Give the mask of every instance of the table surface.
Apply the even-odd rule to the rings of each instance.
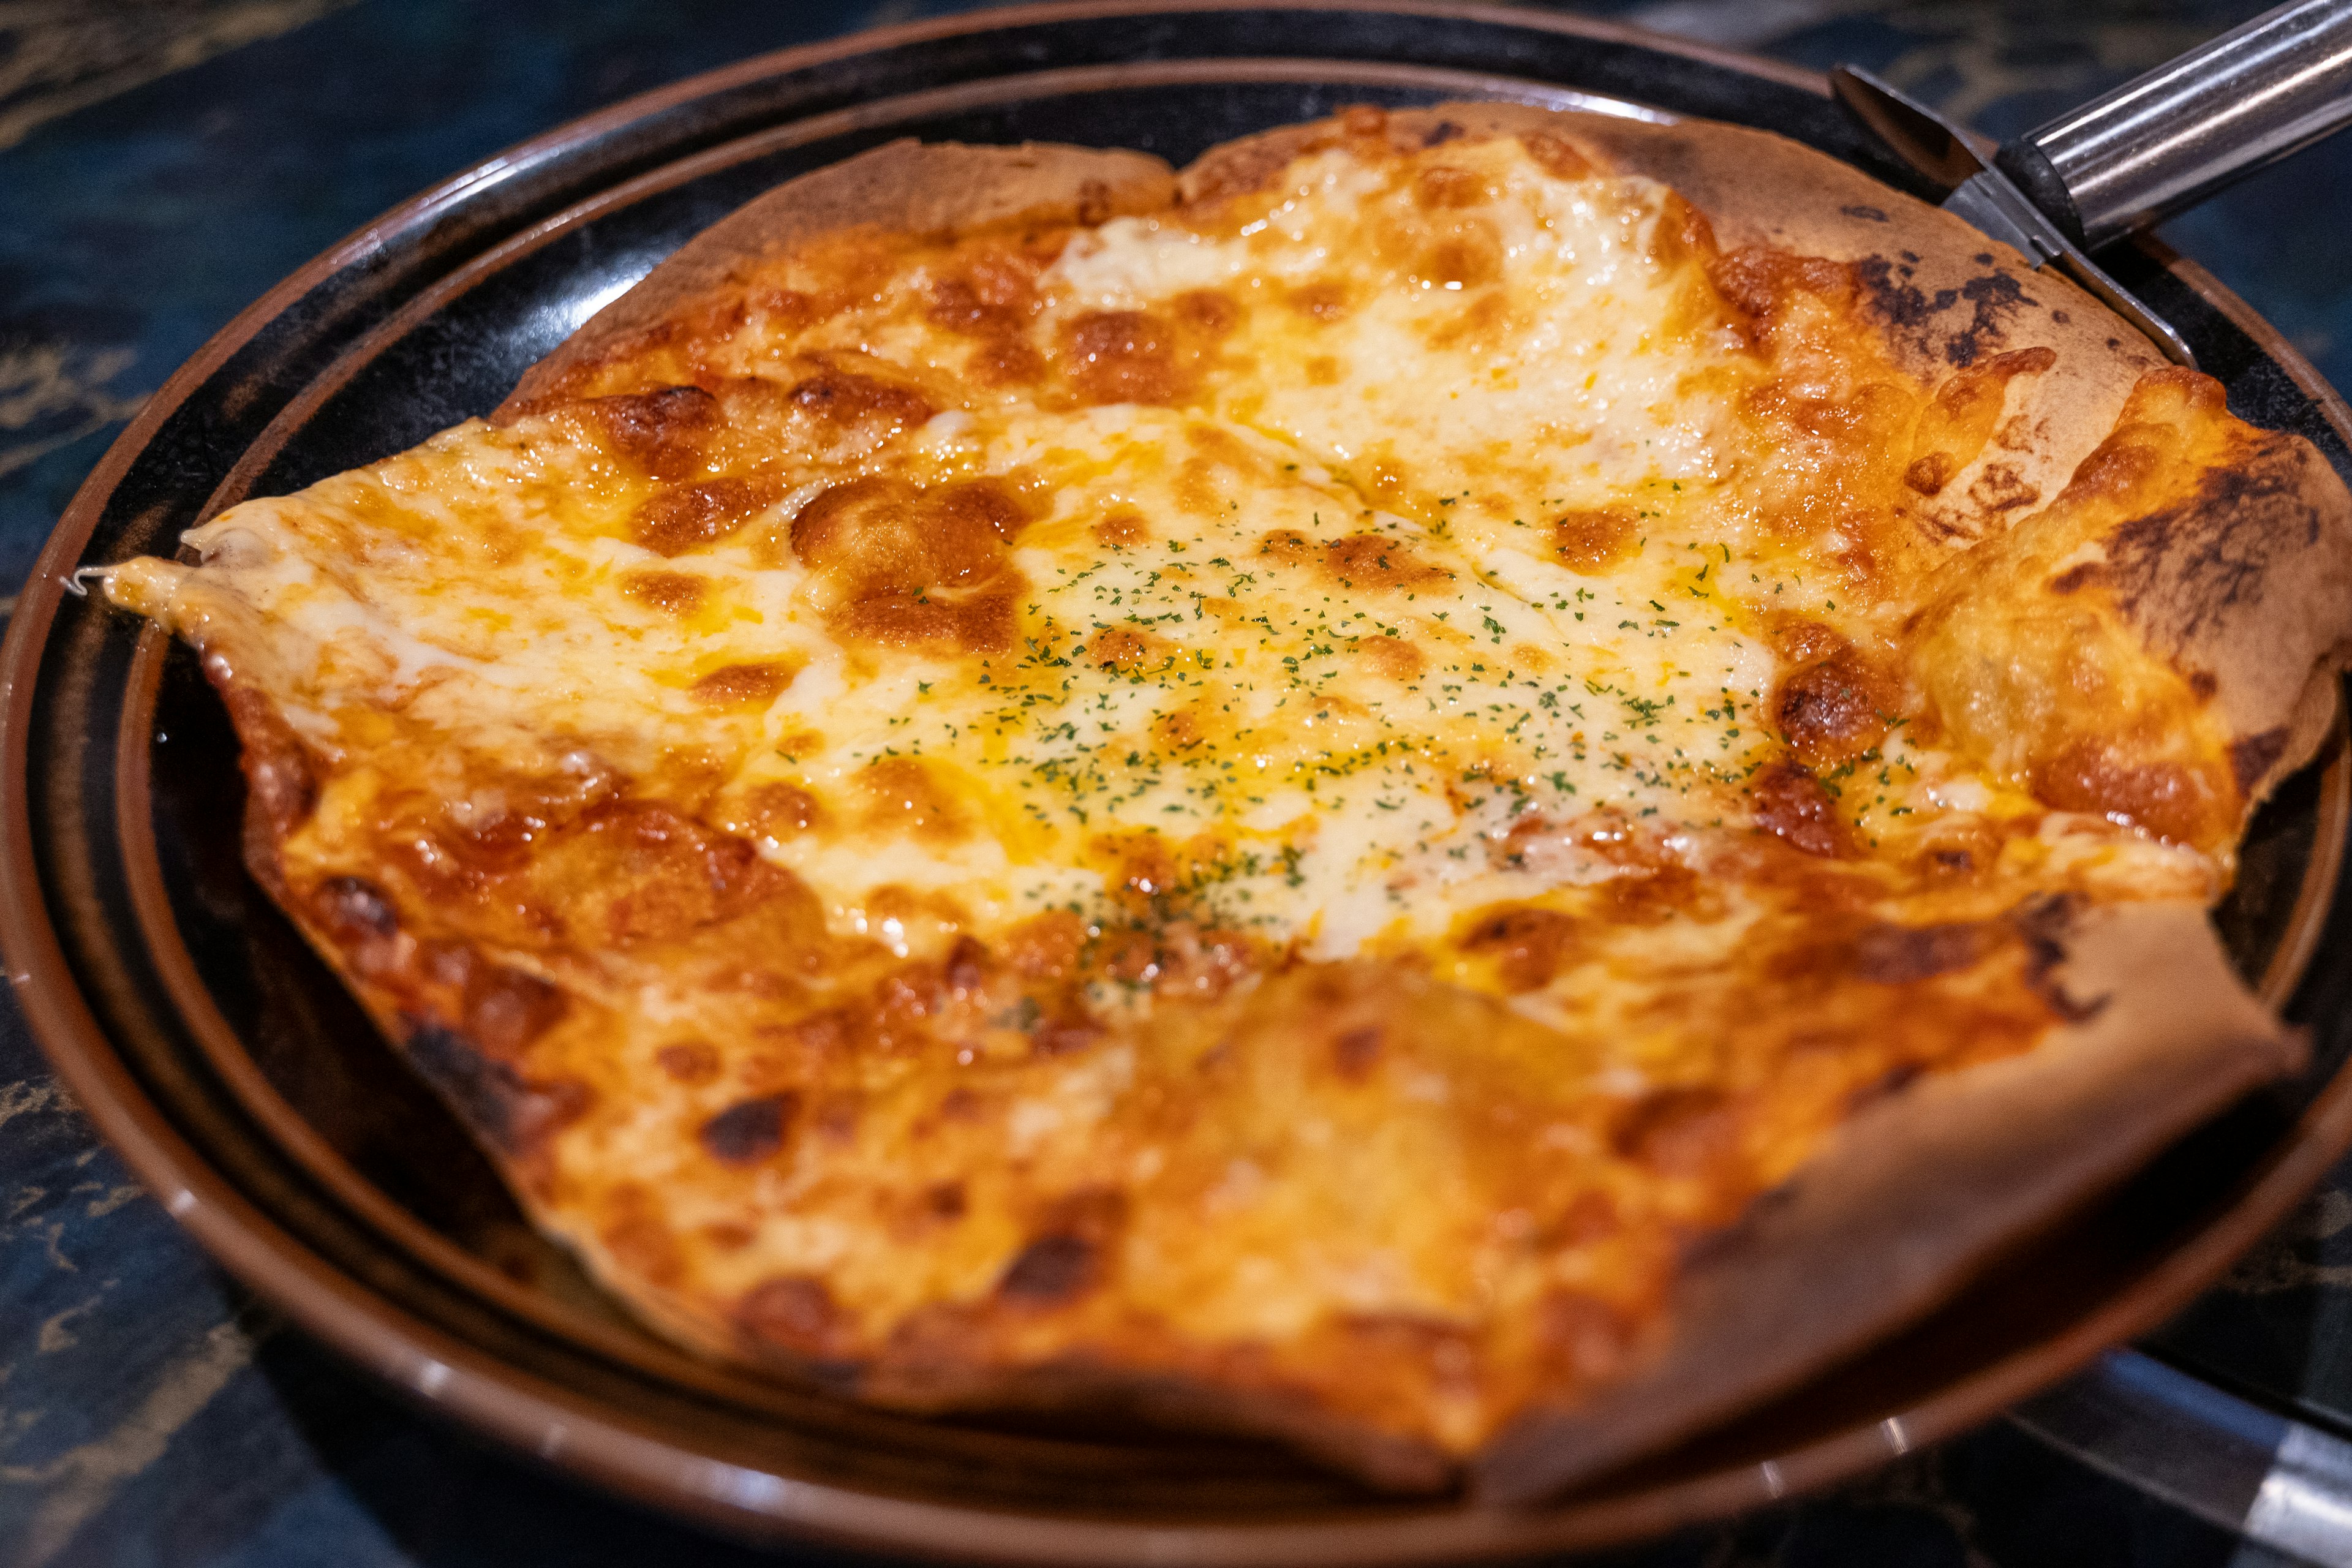
[[[0,616],[68,498],[147,394],[248,300],[338,237],[423,186],[528,135],[648,88],[757,52],[961,6],[929,4],[449,0],[18,0],[0,5]],[[529,1469],[398,1404],[330,1357],[214,1268],[94,1136],[0,996],[0,1568],[481,1564],[835,1562],[825,1552],[751,1552]],[[1621,1568],[1790,1568],[1820,1563],[1981,1568],[2250,1568],[2287,1559],[2004,1421],[1840,1489],[1606,1559]],[[2255,12],[2244,0],[2108,0],[2097,5],[1864,0],[1604,0],[1580,8],[1816,67],[1853,59],[1995,135],[2011,135]],[[2322,1432],[2352,1432],[2352,1164],[2152,1346],[2166,1363]],[[2304,153],[2169,226],[2165,236],[2252,302],[2338,385],[2352,382],[2352,288],[2337,216],[2352,191],[2352,136]]]

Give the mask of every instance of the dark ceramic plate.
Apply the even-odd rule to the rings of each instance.
[[[898,135],[995,142],[1034,138],[1150,149],[1180,163],[1217,141],[1349,105],[1491,96],[1645,115],[1700,114],[1780,131],[1907,185],[1804,75],[1588,23],[1519,12],[1356,3],[1318,6],[1119,5],[1003,12],[754,60],[636,100],[517,148],[399,208],[306,268],[241,316],[158,393],[74,500],[19,602],[5,653],[0,929],[19,996],[75,1094],[145,1180],[227,1267],[313,1331],[427,1404],[567,1469],[733,1529],[1007,1560],[1381,1563],[1455,1558],[1618,1541],[1823,1483],[1979,1421],[2182,1306],[2314,1183],[2352,1135],[2347,973],[2299,977],[2316,943],[2352,938],[2334,889],[2349,797],[2342,758],[2295,780],[2260,816],[2223,928],[2245,972],[2314,1031],[2315,1067],[2203,1129],[2122,1190],[1895,1342],[1715,1434],[1542,1509],[1509,1512],[1372,1497],[1273,1449],[1118,1430],[919,1422],[724,1374],[637,1329],[526,1227],[484,1162],[241,871],[236,848],[241,792],[227,721],[183,649],[71,593],[76,566],[173,549],[178,531],[247,495],[282,492],[398,449],[496,403],[523,369],[688,236],[774,183]],[[2195,268],[2147,248],[2115,259],[2125,281],[2182,328],[2244,417],[2305,434],[2349,473],[2345,405],[2268,329]]]

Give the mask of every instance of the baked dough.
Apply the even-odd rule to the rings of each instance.
[[[2302,1047],[2232,977],[2206,921],[2252,807],[2314,751],[2332,713],[2352,594],[2352,497],[2306,442],[2250,428],[2090,299],[1945,215],[1767,133],[1462,103],[1284,129],[1213,152],[1180,175],[1137,153],[893,143],[780,187],[695,240],[531,371],[493,416],[292,497],[246,502],[189,535],[197,563],[125,563],[107,592],[196,644],[246,744],[252,869],[493,1154],[530,1212],[654,1326],[714,1356],[914,1410],[1108,1406],[1177,1424],[1277,1435],[1381,1486],[1531,1500],[1747,1408],[1905,1323],[2241,1093],[2299,1063]]]

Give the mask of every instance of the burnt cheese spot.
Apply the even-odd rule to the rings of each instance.
[[[1108,1270],[1111,1247],[1126,1218],[1126,1199],[1117,1190],[1089,1189],[1069,1194],[1049,1206],[1035,1235],[1011,1260],[998,1279],[997,1295],[1008,1302],[1034,1307],[1064,1306],[1102,1283]]]
[[[1360,1082],[1369,1078],[1381,1059],[1384,1033],[1379,1026],[1371,1025],[1347,1030],[1334,1037],[1332,1044],[1332,1064],[1339,1076],[1350,1082]]]
[[[1585,575],[1601,574],[1631,556],[1637,545],[1637,521],[1630,512],[1618,509],[1569,510],[1551,523],[1551,542],[1554,557],[1571,571]]]
[[[1152,723],[1152,733],[1162,745],[1180,755],[1207,744],[1216,722],[1204,702],[1196,701],[1160,715]]]
[[[757,1239],[757,1232],[750,1226],[730,1221],[717,1221],[699,1226],[699,1233],[714,1248],[726,1253],[740,1252]]]
[[[1259,541],[1258,553],[1286,563],[1297,563],[1310,558],[1314,548],[1307,537],[1296,530],[1281,529],[1266,532]]]
[[[1024,339],[1007,337],[988,339],[973,349],[965,361],[965,374],[984,386],[1030,385],[1042,380],[1048,366],[1043,353]]]
[[[786,783],[775,782],[757,786],[746,795],[744,811],[752,831],[779,839],[812,829],[824,818],[823,807],[815,795],[803,787]]]
[[[665,1075],[675,1081],[690,1084],[707,1082],[716,1078],[721,1065],[717,1049],[707,1041],[694,1039],[676,1042],[659,1047],[656,1054],[656,1064]]]
[[[793,552],[815,573],[829,601],[828,618],[837,631],[888,646],[946,645],[973,652],[1000,651],[1012,644],[1015,597],[1024,581],[1012,566],[1008,546],[1030,518],[1022,496],[1004,481],[987,478],[923,489],[896,479],[873,477],[835,485],[808,502],[794,519],[789,535]]]
[[[1804,854],[1825,858],[1842,857],[1850,847],[1848,831],[1820,781],[1801,765],[1786,760],[1766,764],[1750,783],[1755,824]]]
[[[1066,1056],[1084,1051],[1104,1037],[1105,1031],[1101,1026],[1081,1014],[1076,1012],[1045,1016],[1028,1031],[1032,1055],[1041,1058]]]
[[[1806,300],[1816,300],[1842,311],[1851,302],[1855,288],[1855,275],[1847,265],[1818,258],[1799,257],[1768,246],[1751,246],[1715,257],[1706,263],[1706,275],[1720,298],[1741,320],[1738,324],[1752,348],[1769,353],[1781,328]]]
[[[747,1099],[709,1118],[698,1128],[697,1140],[712,1158],[723,1163],[740,1166],[759,1163],[783,1148],[787,1122],[796,1104],[795,1097],[783,1092]]]
[[[705,443],[722,422],[719,400],[698,386],[678,385],[646,393],[620,395],[590,400],[586,407],[614,450],[657,479],[681,479],[702,466]]]
[[[1094,405],[1129,403],[1172,405],[1191,395],[1217,343],[1239,321],[1240,311],[1231,300],[1214,290],[1192,290],[1174,297],[1156,310],[1118,310],[1087,312],[1068,321],[1059,338],[1059,359],[1080,402]]]
[[[391,937],[398,932],[398,920],[390,903],[373,884],[359,877],[337,876],[323,880],[311,897],[311,912],[331,937],[347,949],[373,940]]]
[[[1169,303],[1176,320],[1199,338],[1213,338],[1230,332],[1240,320],[1240,310],[1228,296],[1217,290],[1202,289],[1184,291],[1175,296]]]
[[[1664,1175],[1675,1177],[1708,1176],[1738,1156],[1740,1125],[1734,1106],[1719,1090],[1700,1087],[1665,1089],[1646,1096],[1633,1108],[1617,1127],[1613,1142],[1621,1153]]]
[[[547,846],[538,868],[551,888],[561,888],[565,923],[620,948],[684,939],[707,927],[727,923],[769,905],[787,892],[805,893],[790,874],[762,860],[749,840],[709,828],[659,802],[624,800],[594,806]]]
[[[1013,305],[985,299],[971,280],[952,278],[940,280],[933,286],[932,302],[926,314],[932,322],[961,334],[987,337],[1016,332],[1024,325],[1029,312]]]
[[[666,572],[633,572],[621,577],[619,586],[627,597],[649,608],[670,616],[688,616],[699,609],[705,598],[706,581],[698,575]]]
[[[1774,714],[1791,748],[1804,763],[1814,769],[1833,767],[1878,745],[1889,730],[1887,682],[1859,651],[1826,627],[1808,626],[1783,643],[1794,645],[1796,667],[1782,677],[1774,699]]]
[[[2215,777],[2217,770],[2166,759],[2137,759],[2116,752],[2102,739],[2088,737],[2076,739],[2032,767],[2029,780],[2034,795],[2057,809],[2109,816],[2138,826],[2175,843],[2207,845],[2231,831],[2237,797],[2234,782]]]
[[[1496,199],[1498,193],[1490,187],[1486,176],[1474,170],[1444,164],[1424,166],[1414,178],[1413,199],[1424,208],[1435,210],[1456,209],[1482,205]]]
[[[844,429],[856,428],[869,435],[894,434],[927,422],[939,411],[921,393],[862,374],[829,367],[793,384],[786,395],[791,405],[824,425]]]
[[[1134,627],[1114,626],[1097,633],[1087,644],[1086,652],[1088,661],[1118,672],[1129,675],[1167,666],[1174,657],[1175,645],[1153,634]]]
[[[1107,514],[1094,524],[1092,531],[1097,541],[1114,550],[1129,549],[1149,542],[1150,536],[1149,525],[1139,512],[1123,509]]]
[[[838,1309],[824,1281],[814,1277],[796,1275],[772,1278],[754,1287],[740,1299],[735,1311],[736,1320],[756,1340],[800,1356],[820,1361],[844,1360],[854,1347],[854,1326]]]
[[[1334,321],[1345,316],[1350,308],[1350,296],[1346,283],[1341,278],[1317,279],[1294,287],[1284,297],[1288,307],[1318,321]]]
[[[1375,636],[1360,638],[1353,647],[1358,658],[1370,670],[1386,679],[1402,682],[1415,680],[1426,671],[1426,659],[1413,644],[1402,637]]]
[[[1609,922],[1617,925],[1657,925],[1682,914],[1709,912],[1713,892],[1703,877],[1679,862],[1663,859],[1657,863],[1630,865],[1601,884],[1595,894],[1599,910]]]
[[[1404,542],[1382,535],[1362,534],[1329,542],[1323,551],[1323,573],[1341,586],[1360,589],[1391,590],[1412,588],[1451,580],[1453,574],[1419,559]]]
[[[1549,132],[1537,131],[1521,134],[1519,141],[1532,162],[1556,179],[1573,181],[1588,178],[1596,172],[1591,162],[1570,142]]]
[[[509,966],[478,959],[466,965],[461,997],[465,1029],[482,1048],[500,1058],[511,1058],[564,1016],[569,1003],[563,991],[539,977]]]
[[[1083,314],[1071,322],[1066,332],[1065,353],[1073,381],[1085,400],[1097,404],[1164,404],[1175,401],[1191,388],[1192,377],[1180,363],[1176,328],[1165,319],[1146,310],[1118,310]]]
[[[729,537],[774,503],[782,495],[782,482],[771,476],[724,478],[660,489],[639,508],[629,523],[632,541],[658,554],[671,557]]]
[[[1906,485],[1919,494],[1932,497],[1941,490],[1961,466],[1950,453],[1935,451],[1921,456],[1907,466],[1904,476]]]
[[[1058,1234],[1041,1237],[1027,1244],[1008,1266],[997,1284],[998,1294],[1006,1300],[1032,1305],[1058,1305],[1076,1299],[1093,1284],[1100,1268],[1096,1245],[1082,1236]]]
[[[1012,928],[1003,944],[1007,963],[1016,973],[1029,979],[1061,981],[1076,973],[1090,937],[1087,923],[1076,915],[1063,910],[1049,910],[1023,921]]]
[[[814,297],[803,290],[773,286],[763,286],[753,290],[744,300],[747,313],[764,317],[770,326],[793,333],[803,331],[831,313]]]
[[[887,758],[871,764],[858,777],[869,799],[868,821],[877,826],[934,840],[950,840],[965,837],[971,830],[970,816],[952,792],[925,763],[914,758]]]
[[[988,976],[988,949],[976,938],[967,933],[959,937],[942,963],[941,978],[949,993],[960,999],[978,996],[984,989]]]
[[[1505,254],[1502,241],[1492,224],[1480,218],[1457,218],[1426,243],[1412,268],[1414,277],[1451,290],[1474,289],[1495,280],[1500,274]]]
[[[769,661],[727,665],[701,676],[688,690],[696,702],[711,707],[759,705],[764,707],[789,687],[796,671],[790,663]]]
[[[673,1285],[684,1273],[684,1258],[677,1237],[653,1193],[641,1183],[618,1183],[604,1194],[604,1221],[599,1227],[599,1238],[622,1271],[657,1286]]]
[[[1563,911],[1524,906],[1495,912],[1477,921],[1461,941],[1465,951],[1493,956],[1505,988],[1515,993],[1540,988],[1574,960],[1580,945],[1578,921]]]
[[[1041,379],[1046,367],[1044,357],[1027,339],[1027,326],[1040,307],[1035,289],[1035,267],[1028,258],[1009,251],[982,250],[967,258],[964,274],[942,278],[934,284],[928,319],[950,331],[979,341],[964,363],[966,376],[985,385],[1028,384]]]

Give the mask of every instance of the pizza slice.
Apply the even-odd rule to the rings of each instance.
[[[293,496],[246,501],[189,533],[190,559],[114,567],[108,595],[194,643],[244,741],[252,870],[492,1153],[529,1212],[653,1326],[715,1357],[917,1411],[1087,1406],[1285,1438],[1381,1486],[1532,1499],[1744,1409],[1900,1326],[2241,1093],[2297,1065],[2302,1047],[2233,978],[2207,922],[2252,806],[2314,751],[2332,716],[2352,594],[2352,497],[2307,442],[2252,428],[2072,286],[1830,159],[1759,132],[1465,104],[1296,126],[1213,152],[1181,175],[1131,153],[891,144],[782,186],[698,238],[530,373],[496,414]]]

